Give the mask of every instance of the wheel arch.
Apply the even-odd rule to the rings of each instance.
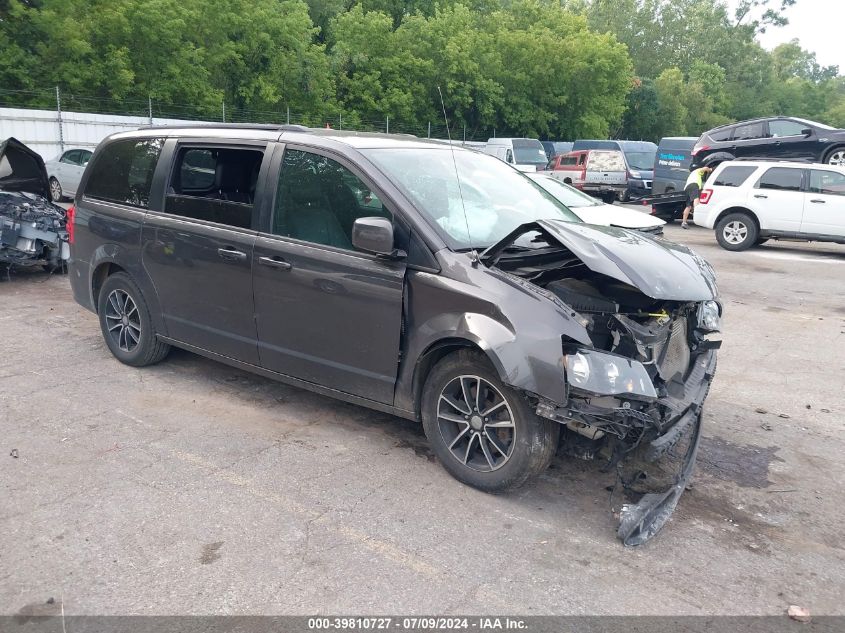
[[[756,214],[750,208],[739,206],[733,206],[721,211],[715,220],[713,225],[715,229],[722,220],[728,215],[734,213],[743,213],[749,216],[755,222],[758,233],[762,230],[759,219]]]
[[[98,305],[100,291],[107,278],[115,273],[122,272],[129,274],[125,268],[112,261],[106,261],[98,264],[92,271],[91,277],[90,292],[94,307]]]
[[[421,420],[421,407],[422,395],[427,379],[435,365],[441,360],[452,353],[462,350],[471,350],[479,353],[489,360],[501,380],[505,383],[506,373],[499,359],[492,353],[484,349],[481,341],[468,337],[451,336],[435,341],[428,346],[417,359],[414,370],[412,385],[412,391],[414,414],[417,420]]]
[[[167,336],[167,332],[157,292],[154,285],[138,262],[133,261],[133,254],[124,250],[121,246],[109,243],[100,246],[95,250],[91,259],[88,288],[90,300],[95,312],[98,310],[98,302],[101,289],[106,280],[111,276],[119,272],[125,273],[137,284],[148,306],[155,329],[160,334]]]
[[[833,146],[825,152],[823,158],[822,162],[825,164],[829,164],[829,160],[833,153],[841,150],[845,150],[845,143],[840,143]]]

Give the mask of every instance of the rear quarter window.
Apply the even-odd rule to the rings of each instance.
[[[713,185],[732,187],[739,187],[754,173],[757,168],[752,166],[728,166],[714,180]]]
[[[775,167],[767,170],[759,180],[757,185],[759,189],[770,189],[788,191],[800,191],[803,173],[803,169]]]
[[[106,146],[99,154],[93,166],[86,185],[85,196],[97,199],[148,209],[153,176],[163,143],[163,138],[137,140],[133,139],[115,141]]]
[[[728,128],[726,129],[718,130],[710,133],[709,135],[712,140],[716,142],[722,142],[726,141],[730,139],[734,128]]]

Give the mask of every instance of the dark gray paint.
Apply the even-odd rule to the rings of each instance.
[[[519,227],[499,242],[486,250],[481,259],[494,261],[500,252],[523,234],[539,230],[567,248],[592,270],[637,288],[646,295],[655,299],[682,301],[699,301],[716,299],[718,293],[713,269],[705,260],[684,246],[626,229],[552,220],[540,220]]]
[[[127,270],[139,284],[150,306],[158,331],[171,342],[280,379],[408,417],[415,417],[418,377],[428,352],[446,344],[473,344],[485,351],[505,383],[559,403],[568,396],[562,367],[561,337],[590,346],[589,334],[570,309],[546,291],[516,277],[471,261],[469,254],[448,251],[440,233],[357,149],[377,147],[443,147],[415,139],[328,131],[304,132],[223,127],[219,128],[151,129],[115,135],[107,139],[168,136],[154,179],[149,212],[95,201],[84,197],[87,169],[77,199],[77,240],[72,250],[71,279],[76,301],[93,310],[98,267],[111,262]],[[425,248],[424,265],[346,252],[269,235],[273,199],[284,143],[337,159],[365,181],[396,217],[398,247],[414,251],[398,241],[412,235],[417,251]],[[208,262],[214,254],[213,245],[235,241],[247,253],[253,234],[162,215],[164,192],[177,138],[194,142],[224,139],[227,145],[260,141],[269,145],[260,181],[265,184],[255,203],[255,241],[251,258],[254,304],[239,285],[248,273],[248,265],[226,267],[222,287],[199,301],[204,313],[195,314],[196,323],[212,324],[214,332],[204,334],[197,324],[194,334],[179,328],[192,319],[168,307],[181,286],[186,299],[201,279],[218,277]],[[705,264],[689,251],[616,229],[586,233],[544,222],[542,226],[596,270],[650,290],[654,296],[691,300],[710,298],[716,293]],[[149,251],[178,231],[195,235],[181,243],[186,257],[174,253],[156,262]],[[257,357],[250,357],[250,329],[246,322],[254,316]],[[219,310],[242,310],[241,317],[208,313],[216,303]],[[199,276],[187,279],[188,260],[197,263]],[[284,260],[283,266],[258,264],[260,258]],[[172,313],[183,321],[160,317]]]

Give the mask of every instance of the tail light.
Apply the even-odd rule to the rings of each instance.
[[[74,230],[75,210],[75,206],[71,205],[66,212],[66,228],[68,235],[68,241],[70,244],[74,243]]]
[[[699,204],[707,204],[711,198],[713,193],[713,189],[705,189],[700,193],[699,200]]]
[[[704,151],[710,149],[710,146],[705,145],[698,147],[694,147],[691,152],[691,156],[696,156],[699,152]]]

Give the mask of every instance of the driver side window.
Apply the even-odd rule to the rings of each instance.
[[[806,126],[794,121],[786,120],[769,121],[769,132],[771,137],[776,138],[795,136],[803,136],[802,131]]]
[[[351,242],[352,226],[359,217],[384,217],[392,220],[392,215],[384,207],[380,200],[359,177],[336,161],[321,155],[301,150],[286,149],[284,156],[273,213],[272,230],[274,234],[322,245],[349,250],[356,250]]]

